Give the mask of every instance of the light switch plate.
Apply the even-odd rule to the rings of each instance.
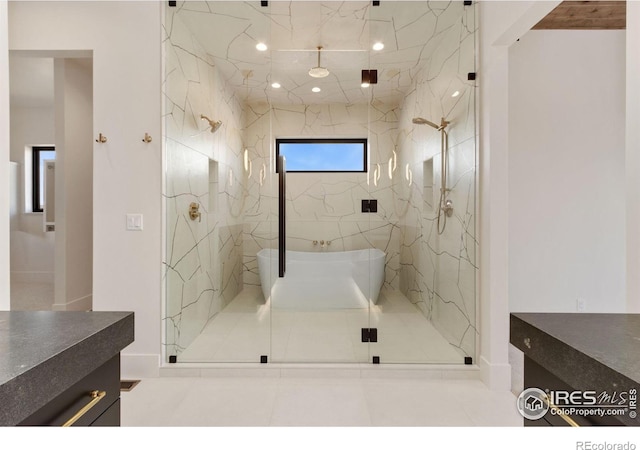
[[[143,214],[126,214],[126,229],[130,231],[139,231],[143,230]]]

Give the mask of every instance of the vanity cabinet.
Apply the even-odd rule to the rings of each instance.
[[[525,355],[524,364],[524,388],[537,388],[547,391],[563,391],[572,392],[577,390]],[[613,417],[584,416],[573,414],[564,415],[556,414],[552,414],[550,410],[545,416],[537,420],[532,420],[524,419],[524,425],[528,427],[533,426],[618,426],[625,425]]]
[[[18,311],[14,312],[0,312],[0,407],[0,426],[61,426],[68,423],[73,417],[73,426],[120,426],[120,352],[134,340],[134,314],[130,312],[80,312]]]
[[[80,416],[71,426],[120,426],[120,358],[119,354],[67,389],[19,424],[25,426],[43,425],[56,426],[61,426],[76,416]],[[85,408],[84,414],[78,414]]]
[[[549,407],[555,412],[549,411],[541,418],[536,420],[523,419],[526,426],[640,426],[638,395],[640,388],[640,314],[566,313],[512,313],[510,317],[510,343],[524,353],[524,389],[536,388],[552,395]],[[559,410],[569,415],[557,414]]]

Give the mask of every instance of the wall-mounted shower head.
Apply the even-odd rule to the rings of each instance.
[[[423,125],[425,124],[430,126],[436,129],[437,130],[443,130],[450,123],[443,118],[441,119],[441,123],[442,124],[438,125],[426,119],[419,117],[415,118],[413,118],[412,121],[415,124]]]
[[[223,122],[219,121],[214,121],[205,116],[201,114],[201,119],[202,119],[208,122],[210,127],[211,127],[210,132],[214,133],[219,129]]]

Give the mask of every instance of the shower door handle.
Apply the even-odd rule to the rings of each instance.
[[[279,247],[279,255],[278,259],[279,263],[279,277],[282,278],[285,276],[286,268],[286,161],[284,156],[281,155],[277,157],[276,168],[279,175],[279,215],[278,213],[279,227],[278,239]]]

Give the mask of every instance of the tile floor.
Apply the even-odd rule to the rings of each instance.
[[[381,293],[378,303],[370,309],[338,309],[311,311],[307,310],[271,309],[265,303],[259,287],[247,287],[226,308],[209,322],[203,331],[178,357],[178,362],[258,362],[261,355],[270,355],[270,362],[324,362],[331,363],[354,362],[370,362],[373,355],[379,356],[383,363],[423,363],[462,364],[465,356],[447,341],[410,301],[398,291],[385,291]],[[378,328],[378,342],[374,344],[361,343],[361,328]]]
[[[12,280],[10,286],[11,310],[18,311],[40,311],[51,310],[54,302],[54,284],[51,282],[20,282]]]
[[[121,393],[122,427],[299,427],[406,427],[521,427],[523,421],[516,408],[516,397],[510,392],[491,392],[478,380],[433,380],[414,378],[398,378],[332,377],[181,377],[143,379],[133,390]]]

